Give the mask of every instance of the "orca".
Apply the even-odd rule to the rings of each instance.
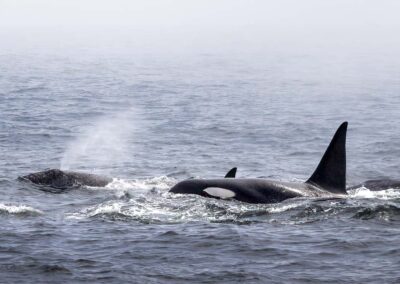
[[[260,178],[235,178],[236,172],[236,167],[229,171],[225,178],[221,179],[190,179],[179,182],[171,188],[169,192],[180,194],[194,194],[206,197],[221,199],[233,199],[244,202],[251,203],[278,203],[290,198],[301,197],[342,197],[347,194],[346,187],[346,138],[348,123],[344,121],[338,128],[315,171],[307,181],[302,183],[276,181]]]
[[[64,171],[57,169],[49,169],[19,177],[19,180],[32,182],[34,184],[46,187],[40,187],[43,191],[47,191],[55,193],[59,193],[67,190],[84,186],[103,187],[112,182],[112,178],[107,177],[93,174],[71,171]]]

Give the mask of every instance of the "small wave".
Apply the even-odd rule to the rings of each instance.
[[[4,204],[0,203],[0,214],[6,214],[24,216],[37,216],[43,214],[43,212],[39,210],[26,205],[16,205]]]
[[[88,218],[105,215],[106,216],[112,216],[119,215],[124,216],[121,212],[122,205],[120,203],[113,201],[114,202],[109,202],[107,203],[89,207],[77,213],[73,213],[67,214],[67,218],[70,219],[81,219]]]
[[[302,200],[289,203],[271,204],[249,204],[236,201],[233,200],[229,202],[221,200],[206,198],[199,196],[185,195],[183,196],[166,193],[159,195],[155,195],[150,192],[146,194],[138,195],[128,200],[124,199],[118,200],[110,200],[100,204],[86,208],[78,212],[70,213],[66,215],[66,219],[76,219],[97,218],[109,220],[122,220],[127,221],[131,220],[143,223],[176,223],[196,221],[216,222],[244,224],[255,222],[263,222],[267,220],[272,216],[304,205],[306,201]]]
[[[20,94],[28,92],[38,92],[46,90],[47,89],[43,86],[32,86],[34,87],[29,87],[21,88],[14,90],[9,93],[13,94]]]
[[[60,274],[58,273],[67,274],[71,274],[71,271],[65,267],[61,265],[55,264],[44,264],[34,259],[30,260],[29,262],[29,260],[25,263],[11,264],[1,265],[0,269],[1,268],[5,268],[9,271],[13,272],[26,273],[33,273],[31,274],[39,273]]]
[[[129,202],[115,201],[110,201],[83,209],[79,212],[66,214],[67,219],[77,219],[96,218],[112,220],[135,220],[144,223],[152,223],[165,222],[169,223],[176,219],[173,213],[168,211],[168,209],[163,209],[156,203],[146,203],[145,201],[137,200],[130,200]]]
[[[399,220],[400,218],[400,208],[394,205],[391,205],[388,204],[384,205],[379,205],[372,208],[365,208],[356,213],[353,217],[359,219],[365,220],[374,219],[380,219],[386,221]]]
[[[362,187],[349,191],[349,197],[352,198],[361,198],[368,199],[373,198],[385,200],[396,199],[400,198],[400,190],[398,189],[389,189],[377,191],[372,191],[365,187]]]

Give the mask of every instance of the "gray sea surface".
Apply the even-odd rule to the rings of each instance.
[[[347,182],[350,186],[368,179],[385,178],[400,178],[400,57],[395,49],[382,50],[349,48],[272,48],[268,51],[235,49],[226,52],[199,49],[192,52],[141,50],[117,50],[90,46],[80,49],[2,48],[0,55],[0,283],[86,283],[90,281],[97,283],[338,283],[400,283],[400,191],[395,189],[373,192],[364,187],[354,190],[343,200],[292,199],[279,204],[262,205],[169,194],[168,189],[179,181],[191,177],[223,177],[230,168],[238,166],[238,177],[261,177],[291,181],[304,181],[312,174],[337,127],[344,121],[349,121],[347,149],[348,157]],[[115,179],[104,188],[83,188],[60,194],[43,193],[39,187],[16,180],[19,176],[46,169],[59,168],[107,175]]]

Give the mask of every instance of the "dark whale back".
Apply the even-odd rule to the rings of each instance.
[[[78,172],[70,171],[64,171],[57,169],[51,169],[43,171],[29,174],[20,178],[22,180],[27,180],[35,184],[39,185],[43,185],[58,189],[65,189],[77,187],[82,186],[87,186],[104,187],[113,180],[110,178],[98,175]]]

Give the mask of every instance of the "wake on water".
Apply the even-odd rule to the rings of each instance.
[[[96,218],[107,220],[136,221],[142,223],[159,223],[166,224],[186,222],[219,222],[243,224],[258,222],[300,223],[311,222],[333,218],[358,218],[365,219],[376,218],[387,220],[400,218],[400,206],[396,202],[400,197],[400,189],[390,189],[379,191],[372,191],[363,187],[350,191],[348,197],[341,199],[327,199],[299,198],[289,199],[281,203],[273,204],[250,204],[232,200],[220,200],[191,195],[169,194],[168,189],[176,183],[176,179],[164,176],[154,178],[129,180],[121,179],[115,179],[104,188],[86,187],[88,191],[103,191],[112,194],[112,197],[100,203],[86,207],[76,212],[69,212],[65,214],[66,219],[74,219],[78,220]]]

